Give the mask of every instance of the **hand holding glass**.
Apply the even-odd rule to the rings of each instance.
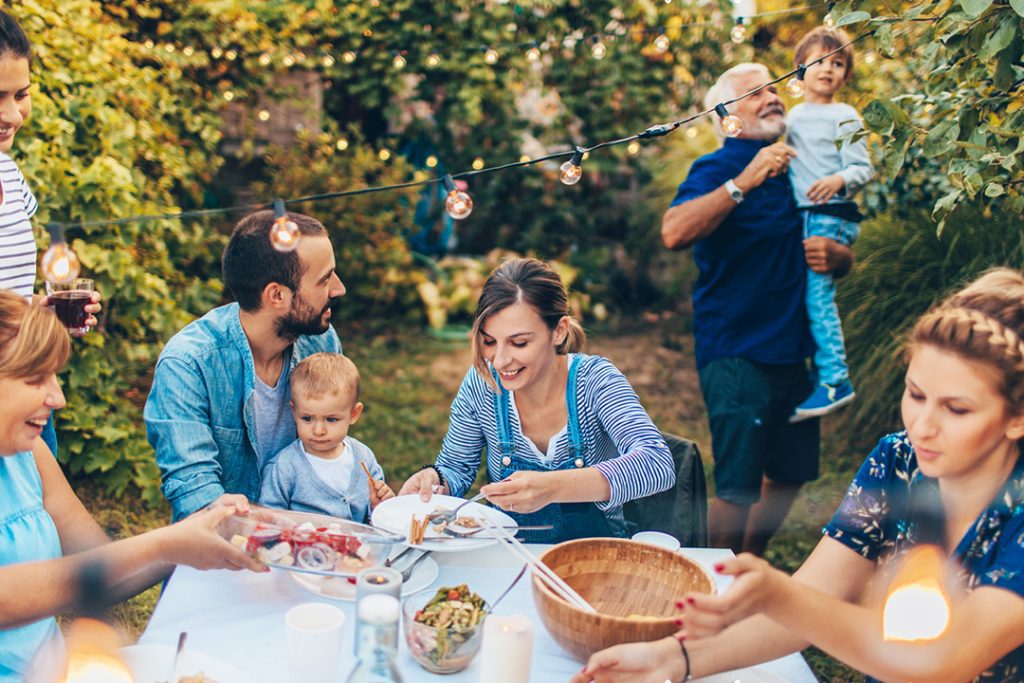
[[[76,278],[63,282],[55,282],[47,281],[46,286],[47,294],[58,318],[65,327],[74,335],[82,335],[89,331],[88,321],[91,314],[85,310],[91,302],[94,285],[93,279]]]

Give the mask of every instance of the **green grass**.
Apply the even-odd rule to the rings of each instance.
[[[468,344],[442,341],[424,334],[365,337],[344,336],[345,350],[361,370],[361,397],[366,409],[351,433],[372,447],[384,467],[388,481],[396,490],[404,480],[424,464],[433,461],[448,426],[448,407],[469,365]],[[683,318],[676,318],[634,329],[591,335],[590,352],[608,356],[631,380],[652,418],[664,430],[688,436],[699,444],[710,474],[710,439],[693,361],[692,340]],[[794,571],[816,544],[822,527],[836,507],[859,461],[855,454],[844,453],[842,434],[825,434],[821,478],[806,488],[785,525],[768,550],[768,559],[783,570]],[[133,534],[164,524],[169,518],[168,508],[144,509],[128,496],[121,500],[111,499],[89,483],[76,483],[76,490],[104,527],[114,536]],[[117,607],[114,614],[132,641],[142,632],[159,595],[156,587]],[[829,657],[812,649],[804,654],[820,681],[858,681],[861,677]]]

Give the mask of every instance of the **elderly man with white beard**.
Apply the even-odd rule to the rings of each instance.
[[[730,112],[742,120],[742,130],[737,137],[725,138],[721,148],[696,160],[662,221],[662,239],[673,251],[691,248],[699,273],[693,296],[696,361],[712,434],[715,492],[708,519],[711,546],[761,554],[786,516],[802,484],[818,476],[819,427],[817,418],[793,424],[787,419],[811,388],[807,362],[814,350],[804,303],[807,266],[817,272],[846,273],[852,264],[851,250],[822,236],[802,240],[802,227],[787,172],[796,152],[783,142],[775,142],[785,134],[785,109],[772,84],[730,106]],[[723,73],[704,99],[706,109],[754,90],[772,79],[761,64],[740,64]]]

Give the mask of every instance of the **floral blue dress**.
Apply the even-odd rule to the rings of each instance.
[[[844,500],[824,530],[825,534],[873,561],[883,564],[899,557],[914,545],[941,542],[942,520],[937,481],[922,474],[918,467],[914,451],[905,431],[883,437],[861,467],[850,486]],[[981,586],[995,586],[1024,597],[1024,458],[1020,458],[1006,484],[960,541],[953,555],[959,563],[959,578],[969,591]],[[985,683],[1024,680],[1024,649],[1023,645],[1007,655],[976,679]]]

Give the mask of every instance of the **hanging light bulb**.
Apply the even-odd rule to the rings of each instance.
[[[662,53],[666,52],[670,46],[670,39],[662,32],[654,41],[654,45],[657,50]]]
[[[230,61],[234,61],[238,56],[237,51],[233,50],[227,50],[224,54],[225,58]]]
[[[627,150],[631,155],[635,155],[639,153],[641,147],[640,143],[634,140],[627,145]]]
[[[743,127],[742,120],[737,116],[733,114],[729,114],[725,105],[720,103],[714,109],[719,116],[721,129],[724,134],[729,137],[737,137],[742,131]]]
[[[296,60],[294,56],[290,54],[286,54],[282,60],[284,67],[290,67],[294,65]]]
[[[228,102],[232,101],[235,97],[234,91],[230,90],[225,90],[223,94],[223,98]]]
[[[438,157],[432,154],[427,157],[425,161],[425,165],[429,168],[435,168],[439,162]]]
[[[213,59],[220,59],[223,55],[222,49],[218,47],[211,48],[210,54]],[[146,42],[151,42],[150,40]]]
[[[263,109],[258,112],[257,117],[261,122],[265,122],[269,120],[271,116],[269,110]]]
[[[321,59],[322,66],[329,68],[335,64],[335,58],[331,55],[324,55]]]
[[[301,238],[301,234],[297,225],[286,216],[284,199],[274,199],[273,204],[275,219],[270,230],[270,240],[274,249],[280,252],[290,252],[296,249]]]
[[[356,53],[350,50],[351,51],[345,51],[342,55],[342,61],[346,64],[350,64],[354,62],[357,57]]]
[[[343,151],[347,149],[349,145],[348,139],[344,138],[339,138],[336,142],[335,146],[338,151]]]
[[[566,185],[573,185],[579,182],[583,174],[581,164],[584,155],[584,151],[581,147],[576,147],[571,159],[563,163],[560,167],[559,177],[561,182]]]
[[[266,66],[270,65],[272,60],[270,55],[267,53],[262,53],[258,59],[258,63],[262,66]]]
[[[607,53],[607,49],[605,45],[599,38],[595,37],[595,41],[591,49],[592,55],[594,59],[599,60],[603,59]]]
[[[472,163],[472,168],[475,170],[480,170],[484,168],[485,164],[484,160],[480,157],[476,157]]]
[[[402,54],[399,53],[394,56],[392,63],[393,67],[397,70],[403,69],[406,65],[406,60]]]
[[[828,11],[823,18],[823,26],[828,29],[835,29],[835,19],[832,13],[835,3],[831,1],[828,5]]]
[[[492,65],[498,61],[499,57],[499,53],[492,46],[486,49],[484,55],[484,59],[487,64]]]
[[[58,283],[64,283],[75,279],[79,275],[80,267],[78,257],[67,243],[61,224],[52,223],[47,226],[51,239],[50,246],[44,254],[41,263],[41,269],[44,279],[49,282]]]
[[[541,59],[541,54],[539,49],[536,45],[532,45],[526,52],[526,57],[528,61],[533,62],[537,62]]]
[[[798,68],[797,73],[787,82],[786,89],[789,94],[794,97],[803,97],[806,89],[805,84],[805,76],[807,67],[801,63]]]
[[[391,157],[391,152],[386,148],[382,148],[378,153],[378,158],[382,161],[388,161]]]
[[[441,57],[436,53],[431,53],[426,60],[426,65],[431,68],[435,68],[439,66],[441,62]]]
[[[747,31],[744,22],[743,17],[737,17],[735,26],[731,30],[730,35],[732,42],[739,44],[745,40]]]
[[[191,46],[185,46],[182,51],[185,56],[192,56],[194,53],[194,48]]]
[[[152,50],[154,48],[155,44],[153,40],[149,39],[147,39],[143,44],[146,49],[148,49]]]
[[[459,190],[450,174],[446,174],[442,180],[445,189],[448,193],[445,203],[445,208],[448,214],[455,220],[463,220],[471,214],[473,207],[473,202],[469,194],[463,191]]]

